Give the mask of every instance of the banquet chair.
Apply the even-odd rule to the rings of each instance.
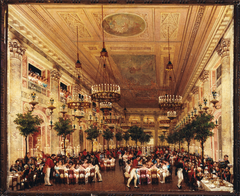
[[[76,178],[74,176],[74,171],[70,169],[69,171],[68,169],[68,178],[69,184],[75,184],[76,182]]]
[[[10,186],[8,187],[12,188],[13,191],[15,186],[18,190],[17,186],[18,184],[18,177],[17,176],[13,176],[12,178],[12,182]]]
[[[145,182],[147,183],[147,175],[146,170],[139,170],[140,172],[140,181],[142,185],[144,181]]]
[[[60,179],[60,183],[64,183],[65,184],[66,183],[66,179],[64,175],[65,173],[63,169],[59,169]]]
[[[107,161],[106,168],[106,169],[108,172],[111,168],[111,161]]]
[[[82,181],[85,185],[85,171],[83,170],[79,170],[78,184],[80,184]]]
[[[92,179],[96,180],[94,179],[95,177],[95,168],[91,168],[90,171],[90,176],[88,178],[88,182],[92,183],[91,182],[94,180]]]
[[[151,176],[152,184],[155,183],[159,184],[158,183],[157,170],[152,170],[151,172]]]

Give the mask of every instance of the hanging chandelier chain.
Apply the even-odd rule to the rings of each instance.
[[[103,42],[103,48],[105,48],[105,44],[104,35],[103,22],[103,4],[102,7],[102,28]]]

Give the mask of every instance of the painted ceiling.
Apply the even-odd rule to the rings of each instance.
[[[54,60],[57,64],[74,76],[77,74],[75,67],[77,48],[77,34],[76,30],[78,26],[78,48],[83,69],[85,83],[89,86],[94,83],[97,73],[99,58],[103,40],[102,31],[104,28],[104,36],[106,48],[108,52],[114,75],[121,87],[122,91],[122,97],[119,103],[120,107],[135,108],[158,108],[158,96],[167,93],[171,88],[171,91],[184,96],[190,92],[197,79],[214,50],[225,30],[232,19],[232,8],[229,6],[197,6],[185,5],[181,6],[167,5],[107,5],[103,7],[103,16],[102,14],[102,5],[79,5],[33,4],[9,5],[9,25],[16,31],[25,37],[50,58]],[[169,51],[170,53],[170,59],[174,67],[174,86],[169,86],[169,75],[164,69],[169,60]]]

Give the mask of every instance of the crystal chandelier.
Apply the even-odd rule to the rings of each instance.
[[[91,97],[84,93],[80,91],[80,93],[76,92],[78,90],[75,90],[75,91],[72,96],[72,97],[69,96],[67,100],[67,102],[68,108],[77,110],[86,109],[90,108],[91,104]]]
[[[111,112],[112,108],[112,103],[110,102],[100,102],[100,109],[103,113],[103,115],[108,115],[109,113],[110,110]]]
[[[120,93],[120,86],[115,83],[115,79],[113,73],[109,58],[108,53],[105,47],[104,36],[104,31],[102,26],[103,42],[103,47],[101,52],[100,53],[100,58],[96,79],[96,84],[92,85],[91,90],[91,95],[92,101],[97,102],[101,102],[105,103],[110,102],[115,102],[119,101],[121,96]],[[103,6],[102,8],[102,23],[103,21]]]
[[[170,92],[170,95],[168,94],[163,95],[159,96],[159,107],[161,110],[168,111],[168,117],[170,120],[176,118],[176,112],[177,110],[181,110],[183,106],[182,100],[182,96],[178,95],[172,95]],[[166,71],[171,72],[175,79],[173,68],[173,65],[170,60],[170,48],[169,51],[169,62],[166,67]],[[174,85],[171,85],[172,81],[172,77],[170,75],[169,79],[170,83],[170,91],[171,91],[173,87],[172,86]],[[168,28],[168,49],[169,47],[169,26]]]
[[[167,113],[167,117],[171,120],[175,119],[177,116],[176,111],[168,111]]]
[[[81,114],[83,111],[83,109],[87,109],[90,108],[91,104],[91,97],[82,91],[81,90],[81,82],[82,66],[79,60],[78,45],[78,25],[76,30],[77,36],[77,61],[75,64],[76,69],[80,72],[79,81],[80,79],[80,85],[75,85],[73,88],[73,92],[72,96],[68,96],[67,100],[67,104],[69,109],[73,109],[74,111],[73,110],[74,114],[77,110],[81,110]]]

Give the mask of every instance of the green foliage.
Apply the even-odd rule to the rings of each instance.
[[[141,143],[142,144],[146,142],[147,143],[151,140],[149,139],[153,136],[151,134],[147,134],[144,132],[143,131],[139,139],[139,140]]]
[[[128,142],[130,138],[130,134],[127,132],[126,131],[123,135],[123,139],[127,142]]]
[[[211,131],[215,126],[213,122],[210,121],[213,119],[213,116],[205,113],[202,113],[201,116],[197,116],[194,126],[195,126],[195,139],[202,142],[203,144],[209,137],[213,136],[213,133]]]
[[[164,142],[166,138],[164,134],[161,134],[159,137],[160,141],[163,143]]]
[[[121,132],[117,132],[115,136],[117,141],[122,141],[123,137],[122,133]]]
[[[75,131],[72,128],[71,122],[70,119],[65,119],[61,117],[58,118],[59,121],[55,122],[54,125],[53,129],[56,131],[57,131],[57,135],[59,136],[63,136],[64,138],[69,134]]]
[[[28,111],[27,113],[21,114],[17,114],[17,117],[13,122],[18,125],[17,128],[22,136],[27,137],[29,135],[35,133],[33,132],[38,132],[38,126],[42,124],[40,123],[43,123],[43,120],[37,116],[32,115],[32,111]]]
[[[194,139],[195,133],[195,123],[196,125],[195,121],[192,121],[192,122],[185,125],[185,127],[180,130],[182,136],[183,134],[184,136],[184,140],[188,143],[188,147],[189,146],[192,139]]]
[[[136,126],[131,126],[129,130],[128,131],[132,140],[136,142],[137,145],[137,141],[141,138],[141,136],[143,133],[143,129],[142,128],[135,125]]]
[[[89,129],[85,130],[85,133],[87,133],[87,138],[85,139],[92,141],[94,140],[92,139],[96,139],[100,134],[100,132],[96,126],[91,125]]]
[[[102,135],[104,138],[105,139],[108,141],[111,139],[113,139],[114,135],[113,136],[113,132],[108,129],[107,128],[104,132],[103,130],[103,135]]]
[[[170,144],[174,144],[175,143],[173,138],[173,134],[169,134],[166,138],[167,142]]]

